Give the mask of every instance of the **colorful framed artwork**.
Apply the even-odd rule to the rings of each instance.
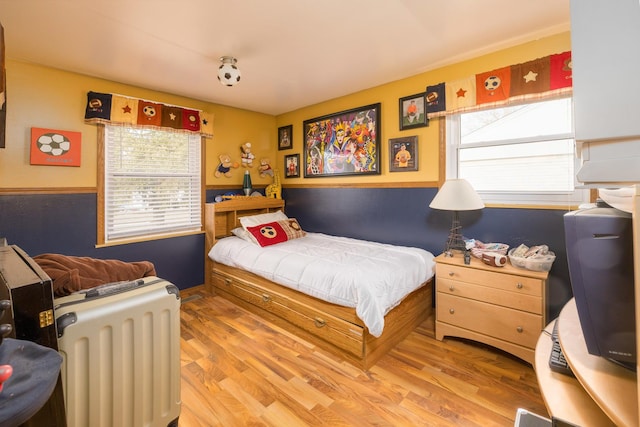
[[[286,125],[288,126],[278,127],[278,149],[281,150],[292,149],[292,125]]]
[[[290,155],[285,155],[285,178],[292,178],[300,176],[300,154],[294,154]]]
[[[30,161],[31,165],[63,166],[80,166],[81,162],[81,133],[79,132],[39,128],[33,127],[31,132]]]
[[[381,134],[380,120],[381,116],[380,103],[377,103],[308,120],[303,122],[304,160],[304,177],[322,177],[350,175],[380,174],[380,145],[378,139]]]
[[[389,171],[392,172],[418,171],[418,136],[410,136],[408,137],[394,138],[389,140]]]
[[[404,130],[428,126],[428,120],[425,107],[425,93],[420,93],[409,96],[400,98],[399,103],[400,130]]]

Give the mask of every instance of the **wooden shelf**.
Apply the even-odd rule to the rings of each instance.
[[[584,389],[578,380],[574,377],[555,372],[549,368],[548,361],[552,346],[551,334],[555,320],[545,327],[545,332],[541,334],[536,345],[534,367],[542,395],[549,414],[577,425],[584,426],[592,425],[603,426],[616,426],[600,408]]]
[[[638,426],[638,401],[637,374],[602,357],[595,356],[588,353],[581,329],[576,306],[574,298],[565,305],[560,314],[558,331],[560,343],[565,357],[583,388],[608,417],[618,426]]]

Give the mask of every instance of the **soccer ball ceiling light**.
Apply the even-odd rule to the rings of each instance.
[[[237,61],[234,57],[228,56],[224,56],[220,58],[222,63],[218,70],[218,79],[220,83],[226,86],[234,86],[240,81],[241,75],[240,71],[236,65]]]

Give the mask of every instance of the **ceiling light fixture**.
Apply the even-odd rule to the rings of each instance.
[[[219,59],[222,63],[218,70],[218,79],[220,83],[226,86],[234,86],[240,81],[241,75],[240,71],[236,65],[237,61],[235,57],[229,56],[223,56]]]

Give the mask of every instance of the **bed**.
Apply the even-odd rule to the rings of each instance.
[[[364,370],[368,369],[393,347],[430,316],[432,312],[433,255],[421,249],[379,244],[299,230],[300,234],[289,234],[289,241],[265,247],[237,236],[243,227],[261,238],[255,231],[258,227],[264,233],[264,223],[257,227],[246,227],[259,215],[281,214],[284,209],[284,200],[262,197],[238,197],[205,205],[205,286],[207,291],[225,298]],[[393,285],[385,288],[371,285],[375,280],[364,273],[369,267],[349,273],[334,274],[332,279],[321,279],[318,270],[335,271],[342,267],[328,268],[317,265],[315,261],[328,256],[317,256],[320,247],[330,245],[334,262],[340,262],[339,247],[354,247],[359,256],[357,265],[383,264],[375,260],[386,259],[388,255],[381,256],[377,251],[390,249],[403,265],[417,265],[416,269],[398,269],[396,274],[384,273]],[[353,283],[354,289],[347,291],[329,281],[328,295],[308,287],[303,276],[314,281],[337,280],[335,276],[349,277],[355,282],[364,278],[368,286],[360,288],[361,284]],[[369,244],[373,245],[373,259],[366,261],[364,255]],[[285,260],[294,260],[294,272],[281,266]],[[282,269],[277,272],[266,273],[265,264]],[[353,302],[343,301],[351,297],[355,297]],[[360,300],[369,301],[363,306]],[[382,295],[384,302],[377,302]],[[404,286],[411,291],[403,291]]]

